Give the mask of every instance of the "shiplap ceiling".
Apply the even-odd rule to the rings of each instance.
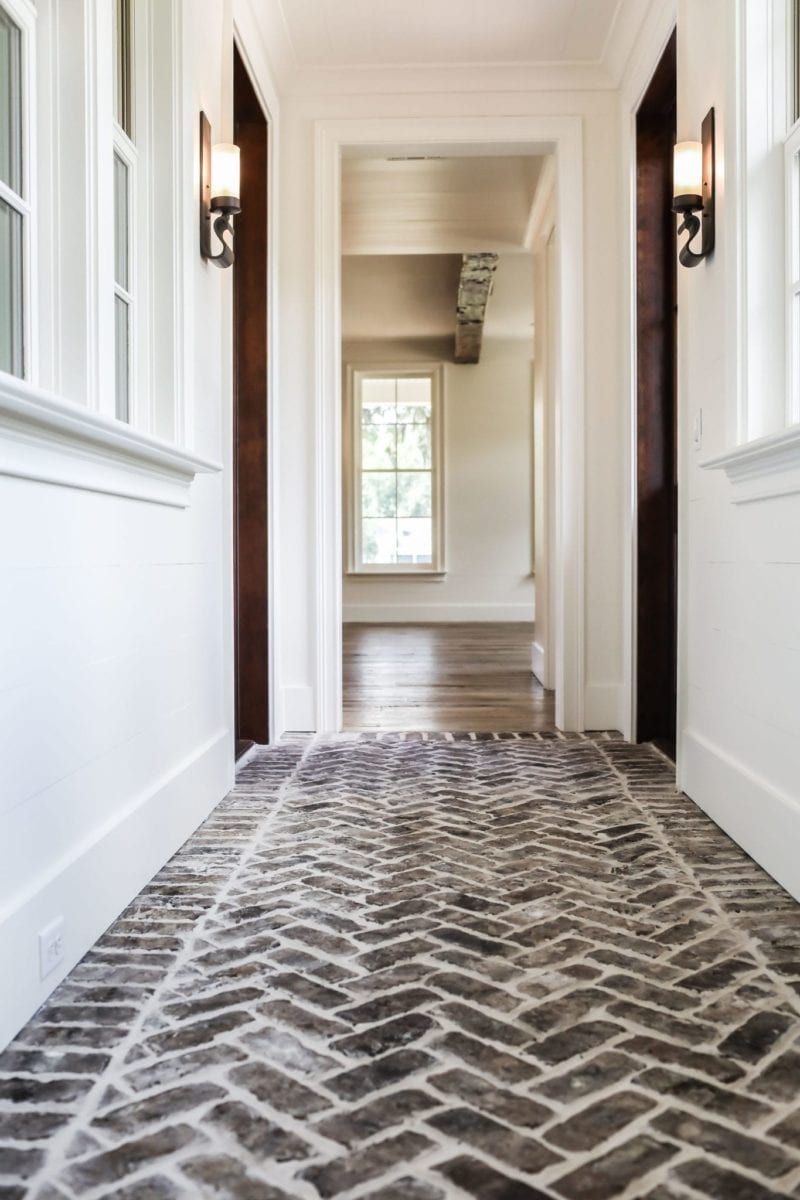
[[[543,159],[535,157],[473,157],[402,161],[378,159],[347,159],[343,160],[342,197],[342,246],[344,254],[461,254],[469,252],[521,252]]]
[[[486,319],[487,335],[506,338],[529,337],[532,318],[532,260],[525,246],[525,237],[544,158],[511,156],[507,157],[454,157],[398,161],[374,158],[347,158],[342,163],[343,337],[348,340],[452,338],[462,254],[472,252],[495,252],[501,256]]]
[[[602,61],[622,0],[280,0],[285,24],[297,65],[304,67],[390,67],[422,65],[585,63]]]

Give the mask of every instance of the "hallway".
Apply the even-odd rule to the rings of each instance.
[[[343,716],[345,730],[391,730],[491,732],[529,732],[554,731],[554,693],[545,690],[531,672],[531,646],[534,636],[534,624],[521,622],[477,623],[385,624],[344,624]]]
[[[677,1199],[762,1200],[800,1195],[800,1111],[796,1096],[800,1051],[800,908],[674,787],[671,770],[652,750],[611,737],[382,735],[284,742],[247,763],[233,791],[75,969],[0,1058],[0,1196],[5,1200],[228,1198],[232,1200],[538,1200]]]

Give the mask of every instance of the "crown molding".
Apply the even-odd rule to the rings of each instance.
[[[676,23],[677,11],[677,0],[622,0],[619,16],[611,32],[605,55],[606,65],[630,110],[637,107]]]
[[[555,64],[475,65],[455,64],[439,66],[426,65],[366,67],[298,67],[287,80],[286,95],[294,97],[371,94],[386,95],[492,92],[500,94],[515,93],[612,90],[615,85],[601,63],[559,63]]]
[[[301,64],[295,52],[281,0],[264,0],[252,9],[261,29],[275,81],[280,94],[293,97],[364,94],[457,93],[478,90],[495,93],[561,91],[613,91],[619,87],[634,47],[653,7],[650,0],[620,0],[600,59],[591,61],[549,62],[428,64],[324,65]]]

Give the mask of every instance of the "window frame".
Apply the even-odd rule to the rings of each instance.
[[[347,369],[347,396],[345,463],[345,478],[347,525],[347,575],[359,578],[442,578],[446,572],[445,561],[445,544],[444,377],[443,364],[349,365]],[[431,498],[432,550],[431,563],[364,564],[361,555],[361,384],[367,379],[424,378],[431,379]]]
[[[36,193],[38,140],[36,135],[37,37],[37,12],[30,0],[0,0],[0,5],[21,31],[21,94],[20,99],[21,131],[21,194],[0,181],[0,196],[22,219],[21,325],[22,341],[22,368],[20,373],[0,371],[0,377],[38,382],[38,346],[37,323],[34,317],[38,310],[37,213]]]
[[[783,141],[784,169],[784,209],[785,231],[784,255],[786,276],[784,297],[786,353],[786,426],[790,427],[800,423],[800,1],[786,0],[784,19],[789,35],[786,39],[786,90],[785,135]]]

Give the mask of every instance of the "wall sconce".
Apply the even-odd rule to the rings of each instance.
[[[715,144],[714,111],[713,106],[702,121],[701,142],[679,142],[674,149],[673,192],[672,211],[683,217],[678,227],[678,236],[685,232],[689,235],[679,251],[679,262],[686,267],[695,267],[713,251],[715,239]],[[691,250],[691,242],[701,232],[701,245],[698,251]]]
[[[200,112],[200,248],[202,257],[221,268],[230,267],[234,261],[234,235],[233,216],[241,211],[240,198],[240,153],[238,146],[224,143],[211,146],[211,127],[205,113]],[[221,249],[215,254],[212,248],[212,228],[221,244]]]

